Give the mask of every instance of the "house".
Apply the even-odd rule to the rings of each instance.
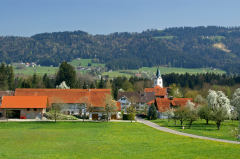
[[[142,75],[140,74],[135,74],[135,76],[140,78]]]
[[[105,95],[106,94],[110,94],[110,89],[16,89],[15,92],[15,96],[47,96],[49,101],[49,107],[50,107],[55,104],[61,103],[65,103],[64,104],[61,108],[61,113],[65,113],[69,114],[76,115],[80,113],[84,114],[85,113],[89,115],[89,119],[93,119],[92,118],[93,115],[95,120],[96,116],[100,116],[104,115],[104,112],[102,111],[102,107],[104,107],[104,103],[102,101]],[[120,103],[116,102],[117,108],[117,110],[111,113],[110,114],[111,118],[120,118],[119,113],[121,110]],[[90,104],[92,109],[88,110]]]
[[[168,98],[168,89],[169,87],[162,88],[161,86],[157,85],[155,87],[151,88],[145,88],[144,92],[154,92],[155,99],[156,98]]]
[[[153,102],[155,106],[157,111],[158,117],[159,118],[168,118],[168,116],[164,115],[164,111],[165,112],[171,109],[176,108],[180,106],[180,107],[185,106],[189,99],[192,103],[193,101],[193,99],[191,98],[156,98],[155,100],[151,101],[148,103],[146,103],[150,106]]]
[[[137,106],[137,109],[141,109],[141,107],[145,105],[149,102],[153,100],[154,100],[154,92],[119,92],[118,94],[117,101],[121,103],[121,108],[123,111],[125,107],[130,106],[131,102],[132,100],[132,102],[136,102]]]
[[[2,100],[2,103],[0,107],[0,112],[3,117],[12,118],[19,118],[23,117],[27,119],[42,119],[43,115],[43,114],[48,106],[48,97],[46,96],[4,96]]]

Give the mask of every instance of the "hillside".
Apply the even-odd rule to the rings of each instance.
[[[188,68],[195,68],[210,67],[223,69],[229,73],[240,73],[240,66],[239,62],[240,58],[240,28],[228,28],[222,27],[210,26],[208,27],[189,27],[169,28],[160,31],[156,30],[148,30],[141,33],[115,33],[108,35],[92,35],[82,31],[66,32],[60,32],[37,34],[31,37],[0,37],[0,62],[4,62],[8,63],[15,62],[30,62],[34,61],[43,66],[57,66],[63,61],[71,61],[76,58],[89,59],[94,59],[101,63],[105,63],[108,68],[113,70],[126,69],[138,69],[142,67],[165,66]]]

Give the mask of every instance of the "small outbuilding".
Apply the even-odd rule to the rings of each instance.
[[[45,114],[46,109],[48,106],[48,97],[46,96],[5,96],[2,98],[2,102],[0,108],[0,112],[3,117],[10,118],[14,118],[18,119],[22,118],[29,119],[42,119],[43,115],[44,112]]]

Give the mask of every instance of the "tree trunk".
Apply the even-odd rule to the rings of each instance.
[[[107,123],[108,121],[108,116],[109,118],[108,110],[107,112]]]
[[[56,112],[56,108],[55,111],[55,124],[56,122],[56,115],[57,117]]]
[[[220,123],[217,123],[218,130],[220,130]]]
[[[131,124],[132,122],[132,113],[130,114],[131,116]]]
[[[181,128],[182,126],[183,121],[181,119]]]
[[[207,118],[206,121],[206,125],[208,125],[209,120]]]
[[[189,125],[189,129],[191,129],[191,127],[192,121],[190,121]]]
[[[176,125],[176,119],[175,121],[175,127]]]

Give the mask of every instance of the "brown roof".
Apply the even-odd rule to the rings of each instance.
[[[80,98],[83,97],[88,97],[89,101],[94,106],[101,106],[102,104],[102,98],[103,98],[105,94],[110,94],[110,89],[67,89],[16,89],[15,92],[15,96],[48,96],[49,102],[50,107],[53,102],[57,99],[61,99],[62,102],[67,103],[76,103],[80,102]]]
[[[144,92],[155,92],[155,96],[163,96],[167,95],[167,88],[163,88],[158,85],[153,88],[145,88]]]
[[[0,108],[46,108],[48,104],[48,97],[46,96],[4,96],[2,100],[2,104],[1,104]]]
[[[148,103],[150,101],[154,100],[154,93],[152,92],[119,92],[118,95],[117,100],[118,100],[122,97],[124,96],[125,97],[128,99],[129,99],[134,96],[136,96],[136,100],[138,100],[135,102],[141,102]]]
[[[193,102],[193,99],[191,98],[174,98],[171,100],[167,98],[156,98],[155,101],[155,106],[156,106],[158,111],[161,112],[163,112],[167,110],[168,109],[170,109],[170,106],[185,106],[188,100],[191,100],[189,101]]]

